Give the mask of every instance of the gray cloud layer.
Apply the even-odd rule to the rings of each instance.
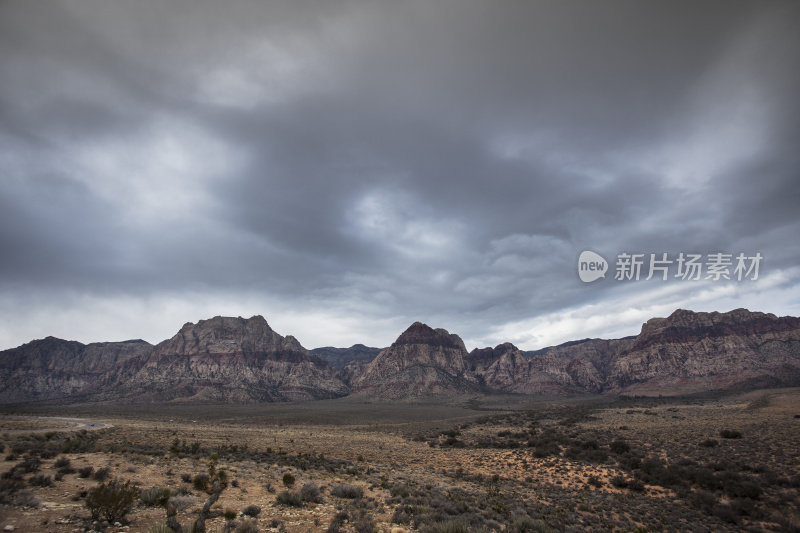
[[[353,342],[387,344],[411,321],[420,319],[454,330],[476,344],[516,340],[525,347],[591,335],[630,333],[649,314],[680,306],[724,310],[723,306],[743,306],[779,313],[800,313],[798,258],[800,71],[799,7],[793,2],[473,2],[469,1],[367,2],[19,2],[0,3],[0,247],[0,348],[50,333],[101,341],[115,335],[162,339],[186,321],[224,312],[261,313],[309,346]],[[763,279],[749,284],[579,282],[574,268],[578,253],[587,247],[612,257],[619,252],[761,252],[765,257]]]

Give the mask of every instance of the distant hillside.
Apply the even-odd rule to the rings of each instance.
[[[319,357],[324,360],[334,368],[338,370],[342,370],[350,363],[356,361],[371,361],[381,350],[380,348],[368,347],[362,344],[356,344],[348,348],[322,347],[310,350],[310,353]]]

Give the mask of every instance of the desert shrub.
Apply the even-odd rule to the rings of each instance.
[[[737,498],[759,499],[761,497],[762,491],[761,487],[753,481],[743,480],[736,480],[732,479],[723,482],[723,491],[730,496]]]
[[[85,503],[91,514],[94,520],[103,517],[110,522],[112,522],[122,519],[132,508],[138,497],[139,492],[137,488],[132,486],[129,481],[122,482],[121,480],[116,479],[105,482],[90,490],[87,494]]]
[[[28,455],[15,467],[25,473],[31,473],[39,471],[41,465],[41,461],[39,457]]]
[[[241,510],[243,515],[255,518],[260,514],[261,508],[257,505],[250,505]]]
[[[446,447],[463,448],[465,445],[465,443],[456,438],[451,436],[446,438],[441,444],[442,447]]]
[[[715,447],[720,443],[715,439],[706,439],[700,443],[701,446],[706,447]]]
[[[99,481],[105,481],[110,475],[111,472],[109,467],[105,467],[96,470],[92,476],[94,480]]]
[[[425,533],[469,533],[474,530],[465,522],[457,520],[450,520],[444,521],[435,522],[421,529]]]
[[[398,505],[393,514],[391,521],[398,524],[410,524],[414,517],[414,510],[411,506],[407,505]]]
[[[203,491],[207,491],[209,487],[210,479],[207,474],[199,474],[195,475],[192,481],[193,487],[197,490]]]
[[[238,513],[234,510],[229,508],[224,510],[223,515],[224,519],[228,521],[231,521],[235,519],[238,515]]]
[[[588,479],[588,483],[593,486],[596,487],[602,487],[603,484],[601,480],[595,475],[590,475]]]
[[[52,486],[53,482],[52,477],[41,474],[30,477],[28,481],[30,485],[34,486],[43,487],[47,487]]]
[[[181,476],[181,480],[185,483],[192,483],[192,478],[191,474],[187,473],[182,473]]]
[[[283,491],[276,496],[276,502],[282,505],[290,506],[295,507],[301,507],[303,502],[300,494],[295,492]]]
[[[174,530],[165,524],[157,524],[159,525],[155,525],[150,529],[150,533],[175,533]]]
[[[82,467],[78,469],[78,477],[82,478],[86,478],[90,477],[93,473],[94,472],[94,468],[90,465],[88,466]]]
[[[399,498],[405,498],[409,496],[410,492],[408,485],[393,485],[390,489],[390,493],[392,497]]]
[[[285,473],[282,478],[282,481],[284,485],[288,488],[292,487],[294,485],[295,481],[295,477],[290,473]]]
[[[169,498],[169,504],[175,506],[176,510],[182,511],[196,504],[198,501],[196,497],[192,495],[174,495]]]
[[[566,450],[565,457],[574,460],[592,463],[602,463],[608,458],[608,454],[603,450],[591,447],[573,446]]]
[[[618,488],[624,488],[628,487],[629,482],[622,474],[612,477],[610,481],[612,485]]]
[[[634,478],[628,481],[627,488],[632,491],[638,492],[642,492],[645,490],[645,486],[643,482],[638,479]]]
[[[339,511],[334,516],[325,533],[339,533],[345,521],[349,520],[349,514],[345,511]]]
[[[512,524],[510,530],[515,533],[526,533],[530,532],[537,533],[551,531],[542,520],[535,520],[527,516],[522,517],[518,517]]]
[[[54,463],[53,465],[56,469],[66,467],[70,466],[71,462],[69,458],[65,457],[61,456],[63,457],[59,457]]]
[[[375,524],[373,518],[367,513],[362,510],[360,510],[356,517],[351,517],[353,527],[355,533],[375,533]]]
[[[0,479],[0,504],[12,504],[16,493],[25,487],[25,481],[18,472],[5,472]]]
[[[689,494],[687,499],[692,506],[700,510],[710,513],[717,502],[716,496],[712,493],[708,491],[700,489],[700,490],[693,491]]]
[[[300,491],[300,495],[303,501],[314,503],[321,503],[322,501],[320,490],[318,486],[312,483],[306,483],[301,487]]]
[[[259,531],[256,521],[251,519],[252,520],[242,520],[235,530],[236,533],[258,533]]]
[[[170,498],[170,489],[162,487],[153,487],[151,488],[140,491],[139,498],[143,505],[151,507],[165,507]]]
[[[724,429],[720,431],[720,435],[722,438],[729,439],[737,439],[742,438],[742,433],[736,430]]]
[[[610,450],[614,453],[620,455],[630,452],[630,445],[626,442],[622,440],[616,440],[611,442],[609,446]]]
[[[361,487],[350,484],[344,483],[334,485],[329,492],[334,496],[342,498],[353,499],[361,498],[363,494],[363,490]]]

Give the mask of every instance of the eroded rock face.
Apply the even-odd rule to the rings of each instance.
[[[176,335],[156,346],[138,369],[129,376],[120,375],[117,380],[120,394],[153,401],[176,400],[208,400],[230,402],[305,400],[331,398],[346,395],[348,390],[345,384],[335,376],[333,369],[320,359],[312,355],[292,336],[283,337],[272,330],[263,316],[248,318],[218,317],[184,325]]]
[[[56,399],[81,394],[92,388],[108,374],[128,362],[148,354],[153,349],[152,345],[142,340],[96,343],[85,345],[78,342],[49,337],[33,341],[16,348],[0,352],[0,402],[5,403]]]
[[[525,361],[516,352],[513,356],[497,354],[510,351],[506,345],[473,351],[469,357],[471,368],[484,379],[486,386],[497,391],[527,393],[578,393],[671,394],[754,386],[794,385],[800,383],[800,318],[784,317],[738,309],[727,313],[698,313],[679,309],[668,317],[648,320],[636,338],[609,340],[589,339],[541,350]]]
[[[419,322],[415,322],[388,348],[381,351],[354,380],[352,388],[360,394],[383,399],[416,399],[428,396],[459,395],[479,390],[478,382],[472,373],[468,372],[465,362],[467,353],[463,342],[458,336],[443,329],[433,329]]]
[[[631,349],[617,357],[608,369],[606,391],[636,393],[646,389],[721,390],[742,386],[758,386],[793,385],[800,382],[800,319],[738,309],[727,313],[697,313],[679,309],[668,317],[647,320]]]

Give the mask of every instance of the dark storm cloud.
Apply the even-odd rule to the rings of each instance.
[[[0,172],[0,241],[7,256],[0,266],[0,287],[10,309],[28,292],[49,290],[56,302],[60,290],[100,298],[141,298],[188,303],[198,291],[230,300],[261,295],[266,315],[290,312],[301,317],[325,309],[342,320],[374,325],[373,343],[390,342],[398,325],[420,318],[455,330],[474,341],[502,342],[501,333],[531,343],[583,335],[574,328],[548,337],[530,336],[537,319],[604,302],[621,312],[641,304],[656,286],[580,285],[573,270],[579,251],[591,248],[610,256],[619,252],[762,251],[774,271],[787,271],[775,287],[796,296],[777,310],[796,309],[798,245],[786,241],[798,228],[798,64],[797,7],[790,2],[228,2],[19,2],[0,4]],[[665,295],[665,305],[692,305],[696,290],[674,286],[683,297]],[[699,302],[727,306],[729,293]],[[591,328],[596,335],[616,331],[609,322]],[[766,296],[750,301],[742,292],[741,304],[759,307]],[[637,323],[638,315],[619,318],[619,324]],[[63,311],[80,306],[65,296]],[[181,316],[175,324],[203,317]]]

